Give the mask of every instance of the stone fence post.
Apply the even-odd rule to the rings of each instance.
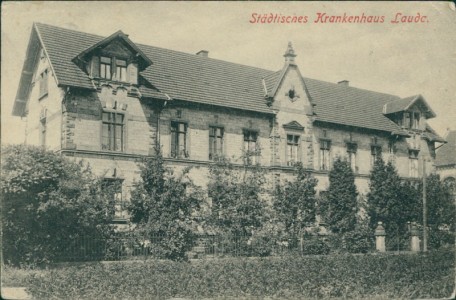
[[[378,222],[378,225],[376,229],[375,229],[376,245],[376,250],[379,252],[386,252],[385,239],[386,233],[384,227],[382,226],[382,222]]]
[[[414,221],[411,225],[410,236],[411,234],[410,247],[412,252],[419,252],[420,250],[420,240],[419,236],[420,232],[419,231],[416,223]]]

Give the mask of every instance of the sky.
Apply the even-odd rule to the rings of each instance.
[[[105,36],[121,29],[134,42],[190,53],[208,49],[209,57],[279,71],[284,63],[283,55],[289,41],[293,43],[298,67],[304,77],[333,82],[349,80],[351,86],[405,97],[421,94],[438,116],[428,122],[443,137],[448,128],[456,130],[456,11],[453,3],[449,2],[236,2],[35,2],[9,2],[2,2],[1,26],[1,144],[20,143],[24,142],[25,120],[11,114],[33,22],[38,22]],[[382,19],[383,23],[330,23],[331,16],[343,16],[352,16],[370,16]],[[301,17],[301,23],[257,22],[258,17],[266,14],[281,17]],[[403,16],[411,17],[412,23],[400,23]],[[329,18],[327,22],[321,22],[319,15]],[[399,15],[399,23],[393,23]]]

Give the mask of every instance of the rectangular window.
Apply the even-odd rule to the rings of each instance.
[[[409,112],[405,112],[404,115],[404,127],[409,128],[411,128],[411,114]]]
[[[116,79],[119,81],[126,82],[126,80],[127,64],[125,60],[116,59]]]
[[[111,58],[109,57],[102,57],[104,56],[100,57],[100,77],[106,79],[111,79],[112,74],[111,71]]]
[[[331,141],[329,140],[320,140],[320,169],[323,170],[329,170],[330,168],[330,155]]]
[[[300,147],[300,136],[298,135],[289,135],[291,134],[287,135],[287,150],[286,155],[287,165],[292,167],[295,163],[300,161],[299,157]]]
[[[413,129],[420,129],[420,114],[419,112],[415,112],[414,114],[413,112]]]
[[[171,157],[177,158],[181,158],[188,157],[187,144],[187,125],[186,123],[176,122],[171,122]]]
[[[123,151],[124,135],[124,115],[122,114],[111,112],[102,112],[102,150],[115,151],[119,151],[119,152]]]
[[[224,129],[220,127],[209,127],[209,159],[212,160],[217,156],[219,156],[223,155],[223,143]]]
[[[356,172],[356,162],[357,144],[355,143],[350,143],[347,143],[347,148],[348,160],[353,172]]]
[[[243,131],[244,139],[244,152],[246,156],[245,161],[245,163],[249,165],[251,164],[255,164],[257,161],[258,151],[257,144],[258,132],[249,130],[245,130]]]
[[[102,182],[102,187],[103,191],[109,195],[111,202],[114,207],[114,221],[125,220],[126,218],[125,205],[122,194],[122,186],[123,180],[116,178],[105,178]]]
[[[381,158],[382,153],[382,149],[381,145],[371,145],[371,166],[372,164],[372,167],[377,159]]]
[[[48,71],[46,68],[40,75],[40,89],[39,98],[41,98],[48,94]]]
[[[396,144],[394,140],[390,140],[388,143],[388,153],[391,155],[395,155],[396,151]]]
[[[409,150],[409,176],[414,178],[418,177],[419,173],[418,175],[419,162],[418,157],[419,151],[417,150]]]

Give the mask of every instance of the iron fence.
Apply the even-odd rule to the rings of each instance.
[[[262,236],[261,237],[242,235],[194,235],[189,242],[187,254],[188,258],[209,258],[232,257],[251,257],[280,256],[292,254],[324,254],[327,252],[324,247],[326,236],[307,236],[299,238],[287,239],[280,239]],[[166,241],[167,237],[164,235],[154,235],[146,238],[138,237],[118,237],[103,239],[96,239],[88,237],[83,237],[74,239],[64,246],[55,260],[62,262],[71,261],[118,260],[165,259],[164,248],[166,248]]]

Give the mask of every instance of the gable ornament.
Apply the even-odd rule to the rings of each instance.
[[[285,95],[286,96],[288,97],[291,102],[294,102],[300,98],[300,97],[296,92],[294,87],[293,85]]]

